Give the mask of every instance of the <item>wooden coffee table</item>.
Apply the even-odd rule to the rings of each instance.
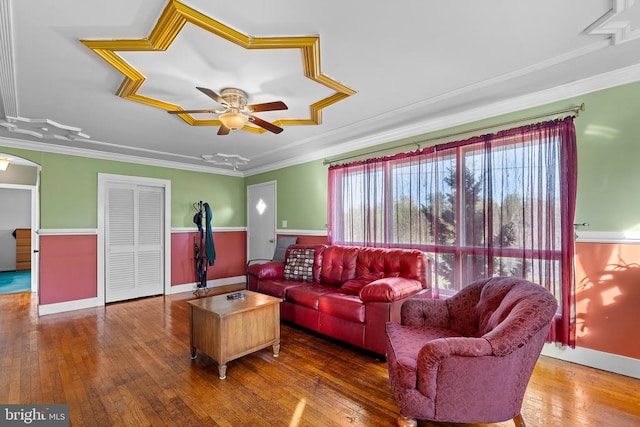
[[[192,359],[196,359],[196,348],[200,350],[218,362],[219,378],[225,380],[227,362],[273,345],[273,356],[278,357],[280,346],[280,305],[281,299],[263,294],[245,290],[243,298],[233,299],[227,299],[228,294],[219,295],[188,301],[190,305],[190,346]]]

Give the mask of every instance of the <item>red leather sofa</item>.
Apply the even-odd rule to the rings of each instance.
[[[385,322],[399,322],[402,303],[410,297],[426,290],[430,285],[428,277],[430,265],[428,260],[420,250],[391,249],[317,245],[291,245],[286,252],[285,260],[249,265],[247,272],[247,285],[250,290],[282,298],[281,318],[320,333],[382,355],[386,354],[386,341]]]

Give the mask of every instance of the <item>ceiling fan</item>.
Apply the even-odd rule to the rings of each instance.
[[[254,112],[284,110],[288,109],[287,105],[281,101],[247,105],[248,96],[246,92],[235,88],[223,88],[219,94],[210,89],[202,87],[195,87],[199,90],[223,106],[224,110],[176,110],[168,111],[169,114],[198,113],[208,113],[219,114],[218,118],[222,124],[218,131],[217,135],[227,135],[232,130],[242,129],[246,123],[250,122],[271,132],[278,134],[282,132],[283,128],[253,115]]]

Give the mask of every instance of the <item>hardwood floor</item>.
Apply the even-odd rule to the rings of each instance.
[[[389,387],[386,365],[369,354],[287,324],[282,324],[280,357],[274,358],[269,348],[227,363],[227,380],[219,380],[216,362],[200,354],[194,362],[190,359],[187,300],[193,298],[190,293],[111,304],[106,307],[38,317],[29,293],[0,295],[0,403],[48,404],[69,403],[71,424],[75,426],[149,425],[154,426],[393,426],[399,413]],[[528,389],[522,414],[528,427],[547,426],[640,426],[640,380],[633,379],[541,356]],[[421,421],[419,427],[454,426]],[[513,426],[510,421],[493,426]]]

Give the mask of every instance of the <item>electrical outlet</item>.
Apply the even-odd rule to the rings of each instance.
[[[286,220],[282,220],[282,228],[287,228],[288,226],[288,221]]]

